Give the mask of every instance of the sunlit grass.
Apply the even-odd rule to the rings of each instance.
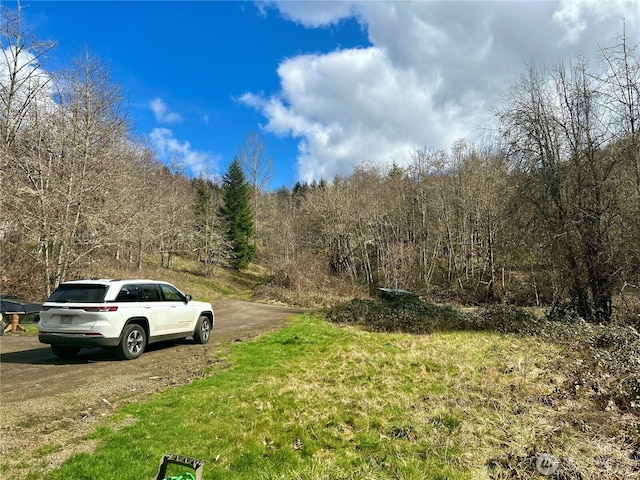
[[[267,277],[264,271],[260,267],[252,265],[249,269],[238,271],[233,269],[218,267],[213,268],[207,277],[203,263],[178,255],[173,256],[171,269],[161,266],[159,255],[147,255],[142,269],[131,271],[131,265],[111,262],[102,266],[97,273],[85,276],[97,276],[103,278],[151,278],[170,282],[179,288],[183,292],[191,295],[195,300],[214,301],[224,297],[245,300],[251,299],[253,290],[259,285],[265,282]]]
[[[455,332],[416,336],[404,334],[375,334],[348,327],[335,327],[314,316],[299,316],[287,328],[254,341],[235,345],[220,353],[225,360],[214,365],[211,375],[188,386],[166,391],[147,403],[128,405],[96,431],[97,448],[93,454],[77,454],[49,476],[53,479],[132,479],[153,478],[162,454],[175,453],[205,459],[204,479],[471,479],[516,477],[500,476],[502,459],[526,457],[533,449],[571,459],[572,465],[586,464],[596,448],[606,451],[607,444],[594,444],[593,435],[583,434],[579,428],[560,420],[560,410],[540,400],[553,394],[556,373],[548,371],[548,362],[559,354],[557,348],[537,341],[490,333]],[[534,467],[527,463],[508,466],[522,470],[523,478],[537,478]]]

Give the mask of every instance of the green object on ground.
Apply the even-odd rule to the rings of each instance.
[[[186,472],[181,475],[177,476],[164,477],[166,478],[163,480],[195,480],[195,478],[193,474],[189,472]]]

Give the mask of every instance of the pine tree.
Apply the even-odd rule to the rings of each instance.
[[[238,160],[235,157],[227,172],[223,177],[223,205],[219,211],[226,224],[227,237],[232,247],[233,256],[231,260],[231,265],[238,269],[246,268],[253,259],[255,254],[255,246],[252,241],[254,233],[253,221],[251,209],[251,191]]]

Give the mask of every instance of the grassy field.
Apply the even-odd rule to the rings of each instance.
[[[61,480],[103,479],[136,480],[153,478],[162,454],[175,453],[205,460],[204,479],[542,479],[535,462],[546,452],[559,461],[555,478],[633,479],[635,463],[616,434],[623,419],[613,412],[597,412],[588,403],[558,396],[557,387],[563,379],[555,368],[559,348],[538,340],[494,333],[460,332],[423,335],[373,333],[328,323],[320,316],[306,315],[295,318],[286,328],[253,341],[226,346],[207,377],[158,395],[148,402],[128,405],[98,428],[92,439],[98,443],[94,453],[75,455],[48,477]],[[168,473],[176,475],[185,471],[177,467]]]

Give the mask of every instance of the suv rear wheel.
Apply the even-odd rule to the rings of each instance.
[[[116,355],[123,360],[127,359],[130,360],[138,358],[144,351],[147,343],[146,333],[143,327],[137,324],[129,324],[124,328],[120,343],[116,348]]]

